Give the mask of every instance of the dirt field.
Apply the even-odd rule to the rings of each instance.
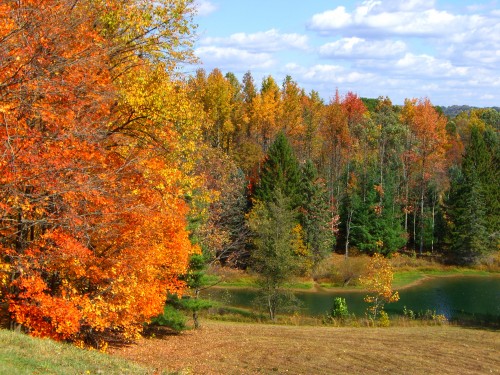
[[[232,323],[205,322],[200,331],[190,331],[178,336],[143,339],[136,345],[114,350],[114,354],[162,371],[177,372],[181,374],[377,374],[500,374],[500,332],[444,326],[421,327],[366,328],[301,327]]]

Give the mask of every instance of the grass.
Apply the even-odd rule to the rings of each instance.
[[[314,279],[299,278],[287,284],[286,289],[313,290],[317,286],[326,289],[346,288],[351,289],[362,289],[357,280],[368,264],[369,257],[365,255],[351,257],[346,260],[342,254],[332,254],[318,266]],[[475,268],[464,268],[444,265],[436,261],[427,259],[401,255],[391,259],[394,271],[394,288],[403,288],[431,276],[465,276],[469,275],[484,276],[498,274],[500,270],[498,262],[485,268],[484,265],[479,265]],[[223,267],[216,267],[209,270],[209,277],[215,285],[217,279],[217,285],[221,287],[254,288],[258,287],[256,275],[246,271]],[[346,280],[350,280],[346,286]]]
[[[449,268],[445,269],[438,269],[418,270],[400,271],[396,271],[394,274],[393,287],[398,288],[406,287],[428,277],[435,277],[458,276],[489,276],[497,273],[492,273],[488,271],[472,269],[458,268]]]
[[[63,375],[80,374],[152,374],[153,372],[143,365],[136,364],[122,358],[112,356],[95,351],[90,351],[77,348],[69,344],[60,343],[47,339],[37,339],[24,334],[0,329],[0,375],[7,375],[14,374],[18,375],[29,374],[59,374]]]
[[[114,350],[115,355],[162,370],[177,371],[182,374],[272,374],[377,374],[381,373],[400,374],[475,374],[500,373],[498,332],[449,326],[421,326],[373,328],[294,326],[204,321],[201,330],[189,331],[179,336],[171,336],[164,339],[143,339],[136,345]]]

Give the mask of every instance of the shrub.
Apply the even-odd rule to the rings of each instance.
[[[379,321],[379,326],[384,327],[389,327],[390,325],[390,320],[388,314],[383,310],[381,310],[379,314],[378,323]]]
[[[165,305],[163,314],[161,314],[151,320],[151,325],[165,326],[170,328],[177,332],[179,332],[186,329],[186,316],[172,306],[170,305]]]
[[[339,318],[344,319],[348,317],[349,315],[347,304],[345,300],[345,298],[339,297],[335,297],[333,300],[333,306],[330,312],[331,317],[334,318]]]

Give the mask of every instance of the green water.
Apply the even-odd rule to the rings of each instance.
[[[431,310],[444,315],[449,319],[461,316],[480,316],[487,315],[491,317],[500,318],[500,277],[438,277],[427,280],[420,284],[400,291],[400,300],[396,303],[387,304],[385,310],[390,314],[403,314],[403,308],[412,309],[415,313]],[[301,309],[302,313],[313,316],[319,316],[324,315],[331,309],[333,297],[341,297],[345,298],[350,312],[360,316],[364,315],[367,305],[363,300],[366,292],[352,292],[337,291],[333,292],[297,292],[293,294],[301,301]],[[255,303],[257,291],[252,289],[219,289],[211,289],[208,293],[211,299],[222,301],[234,307],[256,308]]]

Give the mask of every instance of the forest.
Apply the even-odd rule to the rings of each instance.
[[[193,75],[182,73],[182,66],[196,61],[192,49],[195,32],[193,2],[184,0],[160,0],[153,2],[106,0],[36,0],[1,1],[0,13],[0,301],[12,327],[21,327],[32,335],[96,346],[112,340],[134,340],[148,320],[162,312],[168,294],[181,293],[189,282],[187,274],[193,256],[202,254],[205,261],[274,275],[307,274],[330,253],[390,255],[399,251],[413,256],[440,255],[447,262],[469,265],[487,261],[499,251],[500,112],[495,109],[469,109],[449,118],[427,98],[410,98],[395,106],[388,97],[362,98],[355,93],[332,88],[332,98],[321,98],[315,90],[307,93],[289,76],[279,83],[271,75],[256,83],[249,71],[240,80],[231,72],[197,70]]]

